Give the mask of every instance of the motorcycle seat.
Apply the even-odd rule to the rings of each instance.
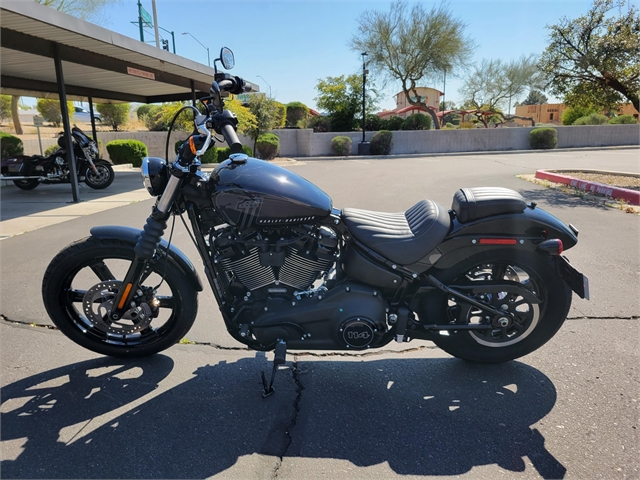
[[[461,223],[465,223],[495,215],[511,213],[521,213],[525,209],[527,205],[523,197],[517,192],[508,188],[496,187],[481,187],[477,188],[463,188],[455,193],[452,204],[452,210],[455,212],[457,220]]]
[[[342,217],[345,224],[354,238],[384,257],[400,265],[411,265],[422,259],[442,242],[449,232],[451,221],[449,214],[441,205],[429,200],[422,200],[405,212],[391,213],[371,211],[351,208],[345,208],[342,212]]]

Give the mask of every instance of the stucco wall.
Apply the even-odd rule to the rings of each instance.
[[[529,133],[532,127],[523,128],[473,129],[465,130],[393,131],[394,145],[391,154],[408,154],[487,151],[529,150]],[[622,145],[640,145],[640,125],[603,125],[599,126],[580,126],[558,127],[558,148],[611,146]],[[285,129],[274,131],[280,138],[280,157],[306,157],[331,155],[331,141],[335,136],[342,135],[352,137],[352,156],[357,154],[358,144],[362,139],[362,132],[334,133],[315,133],[309,129]],[[146,143],[150,156],[165,157],[166,132],[101,132],[97,134],[103,146],[113,139],[136,139]],[[38,139],[23,140],[26,154],[39,154]],[[173,160],[173,145],[177,140],[186,138],[187,134],[182,131],[172,135],[170,146],[170,160]],[[43,149],[56,143],[56,139],[42,138]],[[240,136],[240,140],[246,145],[253,146],[253,142],[248,137]],[[366,141],[370,140],[374,132],[366,132]],[[217,144],[219,148],[226,144]]]

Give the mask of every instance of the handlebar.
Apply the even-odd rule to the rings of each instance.
[[[226,141],[230,148],[231,153],[242,153],[242,145],[236,133],[235,129],[232,125],[228,123],[222,126],[222,133]]]

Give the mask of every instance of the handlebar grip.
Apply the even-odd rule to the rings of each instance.
[[[242,153],[242,145],[238,137],[234,128],[231,124],[225,124],[222,128],[222,133],[227,143],[230,148],[231,153]]]

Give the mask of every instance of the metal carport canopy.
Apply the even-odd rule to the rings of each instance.
[[[64,72],[64,82],[68,98],[72,100],[83,100],[92,97],[95,102],[104,103],[129,102],[151,103],[167,101],[188,100],[207,95],[214,75],[214,69],[117,33],[28,0],[3,0],[0,6],[0,91],[5,94],[40,97],[57,96],[59,91],[53,62],[55,49],[58,49]],[[252,83],[252,91],[259,90]]]

